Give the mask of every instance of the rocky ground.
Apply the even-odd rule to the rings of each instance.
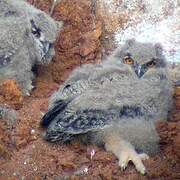
[[[42,139],[43,130],[39,124],[43,112],[47,110],[48,99],[53,92],[59,87],[59,84],[63,83],[72,69],[84,63],[98,63],[101,59],[101,51],[106,45],[104,43],[106,34],[103,30],[103,22],[100,16],[96,16],[93,1],[89,0],[72,0],[62,0],[60,4],[56,7],[52,16],[55,20],[64,20],[64,28],[57,39],[56,46],[56,55],[52,63],[48,66],[35,67],[37,77],[34,83],[35,88],[29,97],[23,97],[15,81],[6,81],[0,87],[0,102],[8,105],[17,110],[18,114],[18,118],[17,122],[9,122],[4,120],[0,120],[0,179],[4,180],[9,179],[25,179],[29,180],[34,179],[36,180],[41,179],[123,179],[135,180],[148,179],[165,179],[169,180],[180,179],[180,86],[175,88],[174,102],[175,106],[169,118],[169,122],[163,122],[156,125],[161,138],[160,145],[160,152],[155,156],[144,162],[148,172],[147,176],[142,176],[137,173],[133,165],[128,166],[126,170],[122,172],[118,166],[118,160],[110,153],[106,152],[102,149],[94,146],[86,146],[75,142],[66,145],[50,144],[46,142]],[[51,2],[48,0],[29,0],[29,2],[48,13],[50,9]],[[94,149],[95,154],[91,159],[91,153]]]

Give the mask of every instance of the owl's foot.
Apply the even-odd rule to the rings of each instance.
[[[131,161],[132,161],[135,166],[137,171],[141,173],[143,176],[146,172],[146,169],[142,162],[142,160],[145,160],[149,158],[150,157],[146,154],[145,153],[141,154],[135,153],[137,152],[133,149],[126,149],[128,150],[124,150],[119,153],[119,165],[121,168],[121,170],[125,170],[130,160]]]
[[[128,142],[123,140],[116,136],[117,137],[113,136],[113,137],[111,136],[106,139],[105,147],[107,151],[111,151],[112,152],[118,157],[119,161],[119,165],[123,171],[124,170],[125,170],[130,160],[131,161],[132,161],[135,166],[137,171],[144,175],[146,174],[146,169],[142,162],[142,160],[145,160],[149,158],[149,156],[148,155],[144,153],[140,154],[137,153],[132,145]]]

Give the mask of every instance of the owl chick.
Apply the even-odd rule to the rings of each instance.
[[[0,82],[6,79],[14,79],[18,82],[22,89],[24,94],[28,94],[32,88],[32,84],[33,74],[32,69],[35,64],[44,64],[50,62],[55,53],[54,49],[53,44],[57,36],[58,30],[62,28],[62,22],[58,22],[56,23],[53,19],[43,12],[35,8],[23,0],[0,0],[0,30],[1,28],[0,37]]]
[[[133,162],[136,168],[140,173],[144,174],[146,170],[141,160],[147,159],[149,154],[158,152],[158,144],[159,138],[155,128],[155,123],[159,120],[165,120],[172,105],[172,84],[168,76],[165,59],[160,45],[156,44],[141,43],[134,40],[128,40],[121,48],[117,48],[114,53],[99,65],[85,65],[75,70],[69,78],[50,99],[49,106],[49,110],[42,119],[41,124],[47,128],[45,135],[46,140],[52,142],[58,141],[63,143],[71,140],[77,138],[85,142],[95,143],[99,145],[104,145],[106,150],[115,154],[119,160],[119,165],[122,169],[126,168],[129,161]]]

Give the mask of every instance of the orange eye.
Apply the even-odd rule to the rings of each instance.
[[[131,57],[124,57],[124,63],[128,64],[129,65],[135,64],[134,63],[133,59],[129,58]]]

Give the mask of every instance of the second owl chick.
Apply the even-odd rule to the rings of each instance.
[[[21,87],[24,94],[29,94],[29,92],[32,88],[32,80],[34,76],[32,69],[35,64],[46,64],[50,62],[55,53],[53,45],[56,39],[58,32],[62,27],[62,22],[56,23],[53,19],[43,12],[35,8],[23,0],[0,0],[0,30],[1,28],[0,37],[0,82],[1,82],[7,79],[15,79]]]

